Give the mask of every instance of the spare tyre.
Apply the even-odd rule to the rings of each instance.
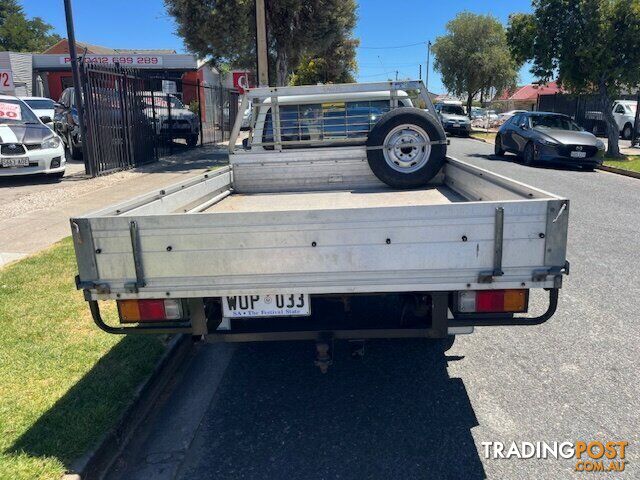
[[[433,116],[422,110],[410,107],[401,107],[388,112],[381,117],[371,130],[366,143],[368,163],[375,176],[389,186],[400,189],[417,188],[425,185],[438,173],[443,166],[446,154],[446,135],[441,125]]]

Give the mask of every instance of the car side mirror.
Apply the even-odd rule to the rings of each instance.
[[[42,116],[38,118],[40,119],[42,123],[51,123],[52,121],[51,117],[49,116]]]
[[[525,123],[523,123],[519,125],[521,129],[526,130],[528,129],[528,125]]]
[[[58,102],[55,102],[54,104],[54,108],[57,109],[63,109],[65,108],[63,104]]]

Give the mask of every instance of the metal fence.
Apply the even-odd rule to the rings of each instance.
[[[606,131],[606,124],[601,103],[597,95],[579,95],[557,94],[551,94],[547,95],[538,95],[537,110],[564,114],[573,118],[579,125],[595,134],[604,134]],[[621,95],[615,99],[638,101],[638,95]],[[636,124],[636,131],[640,126]]]
[[[88,173],[93,176],[131,168],[155,161],[160,157],[200,145],[223,142],[229,139],[230,130],[238,108],[238,95],[217,85],[208,85],[202,82],[149,76],[138,70],[119,66],[87,65],[81,67],[81,78],[85,109],[86,137],[83,141],[83,152],[87,157]]]

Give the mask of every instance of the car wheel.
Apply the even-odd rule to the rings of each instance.
[[[529,166],[533,166],[535,162],[535,155],[533,143],[528,143],[525,147],[523,155],[523,161],[525,165]]]
[[[69,151],[70,157],[74,160],[78,160],[82,158],[82,150],[80,149],[74,144],[72,136],[69,132],[67,135],[67,144]]]
[[[369,134],[366,142],[368,163],[375,176],[389,186],[402,189],[415,188],[423,186],[439,172],[444,163],[446,152],[446,138],[442,129],[431,115],[418,109],[409,107],[403,107],[388,112],[382,116],[374,126]]]
[[[494,152],[496,156],[501,156],[501,157],[505,155],[505,151],[502,147],[502,142],[501,137],[498,133],[496,136],[494,148]]]
[[[628,123],[624,126],[622,134],[623,139],[628,140],[632,139],[633,133],[633,129],[631,124]]]
[[[195,147],[198,143],[198,136],[196,135],[192,135],[188,137],[187,136],[186,142],[188,147]]]

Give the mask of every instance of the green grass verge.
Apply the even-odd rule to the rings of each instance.
[[[622,159],[615,158],[617,159],[605,158],[604,165],[637,172],[640,172],[640,155],[629,155]]]
[[[495,141],[496,133],[494,132],[490,132],[472,131],[471,136],[475,138],[485,140],[491,142],[489,143],[494,143]]]
[[[101,435],[114,425],[123,409],[128,405],[135,389],[149,374],[165,348],[165,338],[109,335],[99,330],[92,322],[87,305],[74,283],[76,268],[71,239],[66,239],[46,251],[8,266],[0,271],[0,479],[58,479],[72,461],[93,447]],[[104,309],[105,318],[113,320],[116,314],[113,304]]]

